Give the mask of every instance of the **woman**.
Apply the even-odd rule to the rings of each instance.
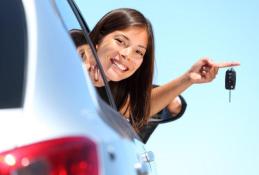
[[[124,116],[130,120],[134,128],[138,131],[145,125],[150,117],[157,113],[162,109],[166,107],[175,111],[176,107],[170,104],[179,104],[179,98],[177,96],[193,84],[211,82],[215,77],[219,68],[240,65],[236,62],[216,63],[207,58],[202,58],[189,69],[186,73],[164,85],[156,88],[152,88],[154,64],[154,38],[151,24],[141,13],[133,9],[122,8],[114,10],[106,14],[96,25],[90,33],[90,37],[92,40],[103,67],[107,78],[110,83],[113,95],[117,106],[119,110]],[[78,49],[82,56],[87,69],[93,82],[96,87],[101,87],[104,85],[97,67],[90,53],[87,45],[83,45],[85,46]],[[102,94],[101,89],[98,90]]]

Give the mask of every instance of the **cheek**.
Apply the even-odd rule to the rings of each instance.
[[[103,43],[102,45],[98,47],[97,52],[98,55],[100,59],[107,58],[107,57],[111,57],[115,56],[118,51],[118,49],[113,45],[115,44],[109,43]]]
[[[133,65],[135,71],[140,67],[143,62],[143,59],[134,59],[136,60],[132,61]]]

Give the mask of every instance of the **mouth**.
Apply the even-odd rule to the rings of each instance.
[[[128,69],[129,71],[129,68],[121,63],[117,60],[113,58],[111,58],[112,65],[113,65],[118,69],[123,72],[127,71]]]

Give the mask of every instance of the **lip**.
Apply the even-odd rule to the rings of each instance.
[[[119,70],[121,72],[125,72],[129,70],[130,69],[115,58],[112,58],[110,59],[112,64],[116,69],[117,70]]]

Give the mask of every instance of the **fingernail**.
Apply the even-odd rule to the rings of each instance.
[[[98,75],[99,77],[98,73],[99,75],[98,70],[100,69],[96,69],[95,74],[95,81],[98,81]]]

